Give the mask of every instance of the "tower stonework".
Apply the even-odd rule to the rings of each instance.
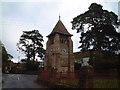
[[[45,69],[55,69],[58,71],[56,72],[61,72],[74,71],[74,67],[73,54],[73,43],[71,39],[71,35],[72,36],[67,30],[60,19],[59,19],[52,32],[47,36],[48,38],[48,40],[46,44],[46,50],[45,63],[44,65]]]

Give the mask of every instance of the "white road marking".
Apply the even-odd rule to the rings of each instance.
[[[17,79],[19,80],[21,78],[18,77]]]

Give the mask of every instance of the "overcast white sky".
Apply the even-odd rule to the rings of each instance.
[[[24,54],[18,52],[17,49],[16,44],[19,40],[21,35],[22,35],[23,31],[27,31],[35,29],[40,31],[39,32],[44,36],[44,42],[43,44],[45,49],[46,47],[46,43],[47,39],[46,37],[53,29],[57,22],[59,18],[59,13],[61,17],[61,21],[62,21],[69,32],[75,36],[72,37],[73,43],[73,48],[74,52],[79,51],[78,47],[79,45],[79,34],[76,33],[76,31],[71,29],[72,27],[71,22],[73,18],[82,13],[83,13],[88,10],[88,6],[89,7],[91,3],[97,3],[102,5],[104,9],[115,12],[118,16],[118,1],[120,0],[2,0],[2,1],[0,4],[1,13],[2,13],[0,17],[1,28],[0,31],[0,39],[6,48],[8,52],[9,53],[14,56],[14,61],[18,61],[18,57],[20,56],[20,58],[24,58]]]

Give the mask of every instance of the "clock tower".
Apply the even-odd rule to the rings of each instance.
[[[44,66],[45,64],[45,69],[55,69],[58,71],[56,72],[61,72],[74,71],[74,67],[73,54],[73,43],[71,39],[71,36],[73,36],[69,33],[60,19],[60,17],[57,23],[50,34],[46,37],[48,37],[48,40],[46,44],[46,50],[45,61]]]

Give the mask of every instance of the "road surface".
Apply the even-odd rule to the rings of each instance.
[[[37,75],[30,75],[16,74],[3,74],[3,78],[2,76],[4,83],[2,84],[2,88],[43,88],[34,81],[37,79]]]

